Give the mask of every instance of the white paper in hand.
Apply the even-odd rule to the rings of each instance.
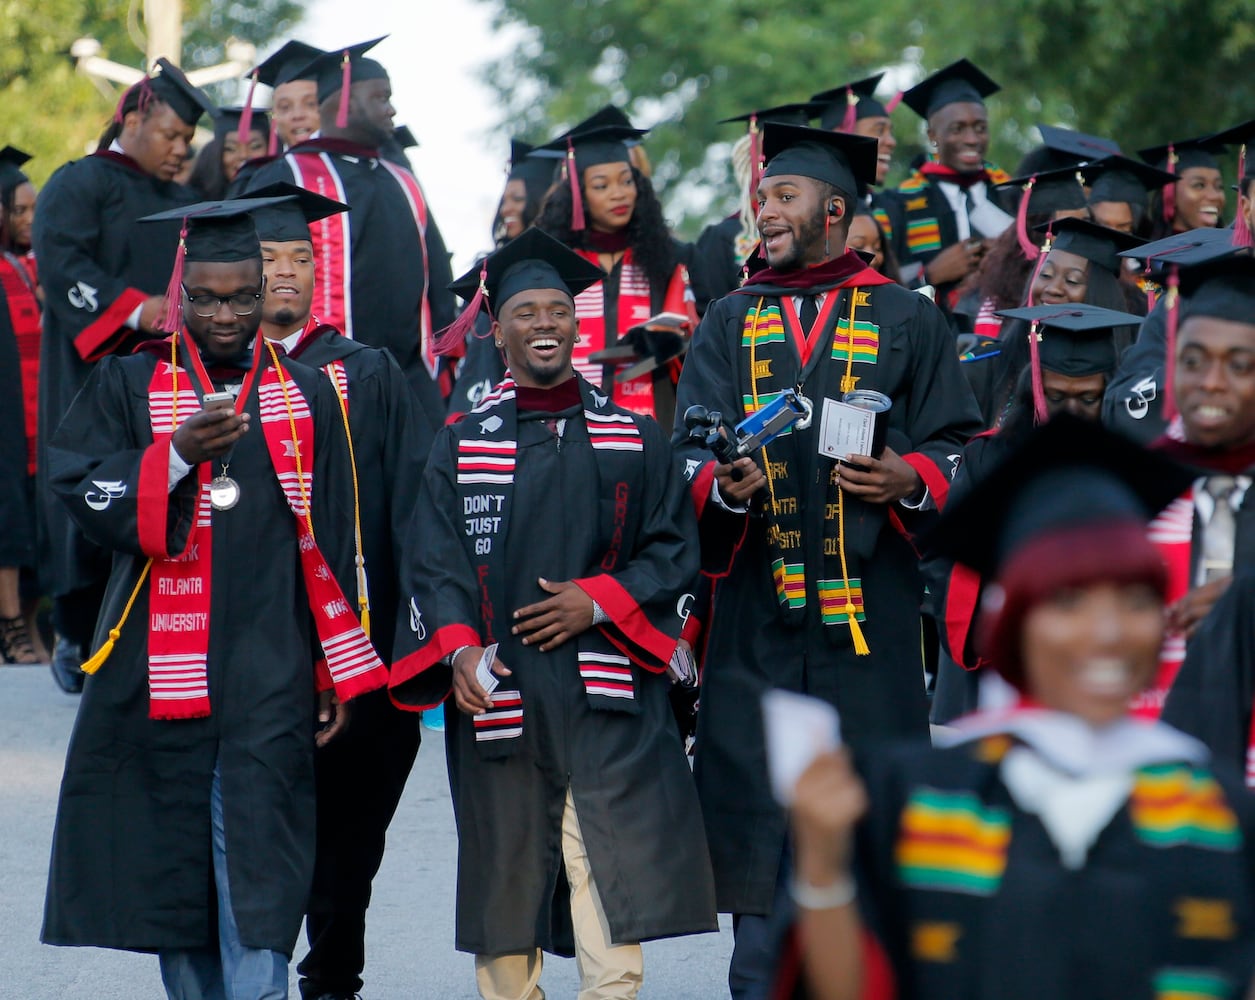
[[[808,696],[773,688],[762,695],[768,769],[773,793],[781,805],[788,807],[792,803],[797,782],[806,769],[820,754],[837,749],[840,745],[840,723],[837,711],[828,703]]]
[[[485,649],[477,665],[476,672],[476,678],[486,694],[491,695],[498,685],[499,680],[496,674],[492,672],[491,667],[495,659],[499,644],[494,643]]]
[[[820,454],[843,461],[848,455],[871,455],[876,415],[870,410],[828,398],[824,398],[818,449]]]

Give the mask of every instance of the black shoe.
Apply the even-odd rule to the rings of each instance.
[[[50,665],[53,678],[59,688],[69,694],[79,694],[82,690],[85,676],[81,669],[83,658],[80,647],[59,636],[55,643]]]

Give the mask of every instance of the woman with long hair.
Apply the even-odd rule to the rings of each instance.
[[[244,164],[266,156],[270,129],[268,117],[264,111],[252,109],[250,129],[242,138],[240,130],[244,108],[219,108],[214,116],[214,137],[198,153],[187,183],[206,200],[220,200],[228,196],[228,192]]]
[[[631,332],[662,312],[681,316],[690,333],[697,319],[687,268],[692,249],[671,237],[650,179],[632,164],[628,144],[647,134],[630,126],[620,110],[608,107],[547,145],[545,149],[563,156],[565,177],[550,189],[535,225],[605,270],[606,278],[575,298],[581,338],[573,359],[578,372],[633,412],[654,416],[665,429],[672,426],[683,337],[663,337],[656,339],[657,354],[642,355],[640,340],[621,346]],[[616,377],[625,364],[652,366],[651,370],[623,381]]]
[[[33,604],[22,600],[22,581],[33,583],[37,567],[35,547],[35,485],[39,360],[42,335],[41,298],[31,237],[38,192],[22,169],[30,156],[8,145],[0,153],[0,308],[6,311],[0,326],[4,379],[4,414],[0,464],[5,468],[4,485],[0,492],[0,662],[27,663],[46,662],[47,654],[35,624]]]
[[[1148,210],[1151,221],[1149,239],[1153,241],[1178,233],[1201,228],[1223,228],[1227,193],[1216,154],[1225,147],[1211,135],[1140,150],[1138,155],[1147,162],[1177,177],[1176,181],[1152,192],[1149,198]]]
[[[1056,305],[1071,303],[1145,315],[1146,309],[1144,298],[1139,299],[1134,288],[1120,279],[1123,263],[1119,253],[1142,244],[1139,238],[1080,219],[1066,218],[1050,224],[1055,237],[1051,249],[1027,283],[1021,305]],[[963,368],[979,404],[987,427],[998,424],[1013,394],[1015,385],[1030,358],[1029,325],[1021,320],[1011,320],[1003,324],[996,339],[981,339],[962,357]],[[1130,327],[1116,331],[1117,350],[1121,352],[1131,343],[1137,329]]]
[[[1155,677],[1164,631],[1165,565],[1147,534],[1148,519],[1186,488],[1193,473],[1085,422],[1058,418],[1044,427],[964,500],[948,506],[936,531],[945,552],[993,580],[982,612],[985,653],[1013,693],[1011,705],[970,717],[939,750],[911,747],[859,761],[860,776],[844,754],[824,753],[804,771],[793,792],[794,876],[803,987],[814,1000],[890,997],[1043,1000],[1047,998],[1157,1000],[1171,996],[1246,998],[1255,965],[1255,818],[1240,778],[1212,761],[1202,744],[1162,723],[1134,719],[1129,705]]]

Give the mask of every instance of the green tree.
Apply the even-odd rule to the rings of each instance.
[[[144,41],[141,0],[132,0],[129,5],[117,0],[0,0],[0,107],[7,109],[0,117],[0,145],[11,144],[35,155],[27,172],[39,185],[64,161],[81,156],[104,128],[122,89],[96,83],[77,71],[69,49],[79,37],[93,37],[102,43],[102,55],[119,63],[142,66]],[[184,0],[184,68],[193,68],[221,62],[225,43],[231,37],[253,42],[259,49],[272,39],[289,34],[303,13],[302,0]],[[231,95],[228,89],[213,94],[224,101]]]
[[[989,105],[994,128],[991,156],[1010,170],[1036,139],[1034,123],[1045,121],[1115,138],[1127,150],[1215,130],[1246,119],[1255,107],[1255,80],[1247,69],[1255,48],[1255,27],[1248,0],[1021,0],[1016,5],[960,0],[945,4],[902,0],[800,0],[770,5],[740,0],[483,0],[496,6],[496,24],[523,30],[523,45],[487,69],[487,79],[502,96],[503,131],[544,137],[612,99],[655,130],[647,143],[674,222],[684,220],[688,231],[716,210],[699,192],[728,177],[725,160],[737,127],[716,125],[717,120],[758,107],[790,101],[886,67],[905,85],[963,55],[973,59],[1004,87]],[[895,114],[901,165],[923,149],[923,125],[906,107]]]

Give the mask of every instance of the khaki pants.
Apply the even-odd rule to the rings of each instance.
[[[643,955],[639,944],[612,945],[607,920],[593,879],[571,793],[568,788],[562,822],[562,851],[569,884],[577,963],[581,982],[578,1000],[635,1000],[643,979]],[[483,1000],[544,1000],[545,995],[539,984],[543,961],[541,950],[490,956],[476,955],[475,962],[477,987]]]

